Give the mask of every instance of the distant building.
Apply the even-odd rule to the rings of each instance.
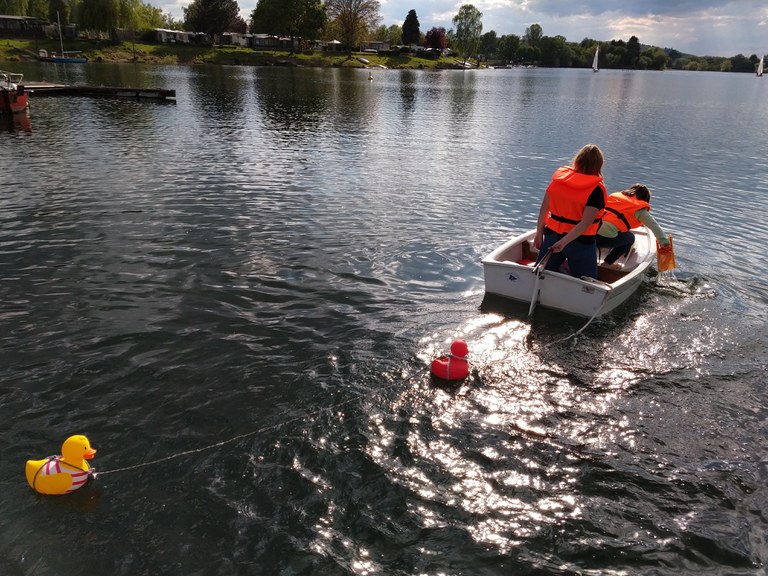
[[[267,34],[251,34],[249,40],[249,46],[256,50],[298,50],[298,40],[294,38],[293,43],[290,38],[274,36]]]
[[[370,41],[361,43],[360,50],[365,52],[369,52],[390,51],[390,43],[382,41]]]
[[[245,47],[249,47],[251,44],[251,39],[253,35],[249,34],[244,34],[233,32],[224,32],[219,39],[221,45],[232,45]]]
[[[0,37],[5,38],[45,38],[44,23],[41,19],[23,16],[0,15]]]
[[[172,43],[195,44],[210,44],[211,41],[207,34],[200,32],[178,31],[180,30],[158,29],[154,29],[155,35],[155,40],[160,43]]]

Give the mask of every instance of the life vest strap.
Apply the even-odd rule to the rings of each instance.
[[[576,226],[581,221],[571,219],[558,215],[554,213],[550,212],[550,217],[554,220],[562,223],[569,224]],[[595,218],[592,223],[594,224],[600,222],[601,218]]]
[[[610,212],[616,216],[627,228],[623,232],[629,231],[632,228],[629,222],[623,213],[611,207],[605,206],[605,210]]]

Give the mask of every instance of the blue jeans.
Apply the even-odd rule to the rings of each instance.
[[[567,260],[571,275],[578,278],[585,276],[597,279],[597,252],[595,242],[586,243],[577,238],[566,246],[564,250],[558,253],[552,253],[545,269],[557,271],[566,259]],[[566,235],[552,232],[545,232],[537,260],[541,260],[549,247]]]
[[[628,231],[619,233],[616,237],[612,238],[597,235],[597,245],[598,249],[603,248],[612,248],[604,260],[605,263],[613,264],[619,258],[628,254],[635,241],[635,237],[632,232]]]

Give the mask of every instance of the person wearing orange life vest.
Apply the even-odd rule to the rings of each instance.
[[[636,184],[624,190],[611,194],[608,198],[600,226],[597,233],[597,243],[598,249],[611,248],[602,265],[616,269],[620,267],[616,262],[619,258],[628,254],[635,240],[635,236],[630,230],[644,225],[652,231],[657,239],[661,247],[669,244],[669,239],[662,229],[650,213],[650,204],[651,192],[645,185]]]
[[[567,261],[571,276],[597,278],[597,258],[596,237],[607,196],[607,192],[602,179],[603,154],[599,147],[592,143],[581,148],[574,158],[571,166],[563,166],[556,170],[542,200],[533,245],[539,250],[537,264],[549,250],[551,254],[546,266],[547,270],[558,270],[563,263]]]

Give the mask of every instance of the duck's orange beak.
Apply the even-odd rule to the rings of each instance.
[[[96,449],[89,448],[85,453],[83,457],[84,459],[89,460],[93,458],[96,453]]]

